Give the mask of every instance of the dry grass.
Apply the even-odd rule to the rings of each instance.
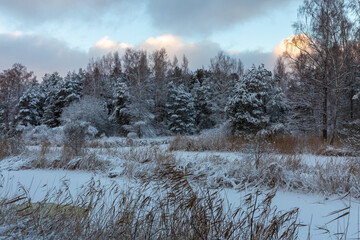
[[[243,189],[256,187],[267,188],[279,188],[290,191],[298,191],[306,193],[310,192],[319,193],[326,195],[342,195],[351,194],[351,197],[360,198],[360,163],[358,159],[350,158],[344,162],[340,163],[333,161],[328,161],[323,163],[319,162],[314,166],[309,166],[302,162],[301,158],[295,155],[290,155],[276,158],[269,156],[260,160],[257,166],[253,157],[246,161],[240,161],[236,163],[228,173],[227,178],[238,182],[237,188]]]
[[[211,151],[226,152],[241,151],[246,152],[255,145],[262,145],[268,153],[289,154],[295,154],[308,153],[317,155],[336,156],[352,156],[352,152],[345,152],[338,150],[343,147],[340,141],[335,142],[331,147],[326,143],[324,143],[321,137],[312,135],[308,136],[278,135],[268,136],[263,138],[256,136],[247,136],[245,137],[216,135],[210,136],[202,136],[202,135],[195,137],[181,136],[179,135],[170,142],[169,149],[171,151]]]
[[[39,160],[40,158],[39,167],[40,168],[45,168],[47,164],[46,156],[49,152],[49,147],[51,146],[50,142],[46,141],[43,141],[41,145],[40,155]]]
[[[272,148],[276,153],[285,154],[311,153],[312,154],[320,154],[322,149],[326,149],[327,145],[328,144],[324,143],[321,137],[312,135],[306,136],[281,135],[274,135],[276,136],[271,136],[267,139],[271,144]]]
[[[175,164],[176,160],[175,156],[173,154],[164,151],[155,146],[156,147],[132,148],[128,151],[124,151],[120,154],[124,161],[123,165],[124,169],[123,174],[130,178],[139,178],[143,180],[148,180],[154,178],[154,173],[165,165],[171,164]]]
[[[241,151],[243,148],[246,141],[238,137],[229,137],[217,135],[211,136],[201,137],[203,136],[195,137],[191,137],[177,135],[174,140],[170,142],[169,151],[177,151],[181,150],[186,151]]]
[[[22,139],[18,137],[9,138],[0,136],[0,160],[1,160],[7,157],[21,154],[25,149],[25,145],[23,143]]]
[[[99,171],[103,172],[107,170],[108,170],[110,165],[111,165],[109,161],[100,160],[96,154],[97,153],[91,153],[89,154],[83,155],[83,156],[71,159],[66,165],[62,167],[63,169],[74,170]]]
[[[194,189],[189,183],[187,179],[189,175],[169,165],[157,174],[159,181],[158,187],[151,192],[145,186],[131,191],[122,191],[120,186],[114,184],[110,186],[103,186],[98,182],[91,180],[78,196],[73,197],[69,191],[66,185],[56,192],[49,192],[43,200],[36,203],[32,202],[27,190],[23,189],[23,194],[10,199],[5,197],[0,199],[0,234],[9,238],[101,239],[297,239],[298,226],[297,222],[298,208],[285,212],[281,212],[271,205],[275,193],[262,194],[258,192],[248,195],[242,200],[237,208],[229,208],[217,192],[211,192],[205,189]]]
[[[111,164],[108,160],[101,160],[95,152],[86,151],[82,151],[81,154],[74,151],[72,147],[70,147],[65,143],[60,149],[55,147],[48,141],[42,141],[40,149],[31,150],[28,154],[36,157],[33,160],[27,163],[22,167],[26,169],[29,168],[52,169],[82,170],[89,171],[98,171],[103,172],[109,169]]]
[[[89,148],[106,149],[112,148],[127,147],[145,147],[150,145],[153,146],[157,146],[168,143],[168,139],[140,139],[134,138],[136,139],[130,138],[114,138],[110,137],[110,138],[95,139],[91,140],[87,143],[87,147]]]

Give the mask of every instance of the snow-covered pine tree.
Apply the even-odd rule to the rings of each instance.
[[[58,119],[60,111],[57,105],[57,101],[56,97],[61,85],[62,79],[56,71],[55,73],[51,74],[46,74],[43,79],[43,81],[40,87],[43,94],[44,104],[44,112],[42,120],[42,123],[47,125],[50,127],[56,127],[60,125],[60,121]]]
[[[183,134],[190,133],[190,134],[195,132],[195,116],[196,114],[194,104],[194,100],[191,94],[185,91],[183,84],[176,86],[173,82],[169,82],[169,94],[167,107],[168,111],[169,129],[171,131],[174,133],[178,133]]]
[[[60,125],[60,119],[63,109],[68,106],[74,101],[81,99],[82,87],[81,77],[74,73],[68,73],[64,80],[57,73],[51,75],[47,81],[53,82],[47,89],[46,92],[47,96],[45,101],[44,114],[44,118],[43,120],[45,124],[51,127],[56,127]]]
[[[264,65],[260,65],[257,69],[254,65],[235,86],[235,92],[234,96],[230,98],[225,109],[226,112],[234,131],[247,132],[255,133],[261,130],[278,130],[279,124],[283,123],[283,116],[287,109],[287,106],[280,88],[276,86],[276,82],[272,76],[272,73],[264,68]]]
[[[15,107],[19,101],[24,91],[32,82],[36,80],[32,72],[28,72],[26,67],[20,64],[14,64],[11,68],[0,72],[0,134],[2,133],[11,135],[15,134],[16,121],[15,119],[17,112]]]
[[[81,77],[74,72],[71,73],[69,72],[62,83],[61,82],[60,88],[57,94],[57,97],[59,102],[59,106],[62,108],[69,106],[72,102],[81,99],[82,87]]]
[[[212,113],[210,97],[210,87],[207,81],[203,81],[202,85],[196,78],[194,85],[193,86],[192,92],[194,100],[194,106],[196,114],[195,117],[196,128],[198,132],[199,132],[204,129],[208,129],[214,126],[215,123],[212,121],[211,116]]]
[[[125,82],[121,82],[119,81],[115,83],[113,95],[113,102],[112,104],[114,109],[110,117],[110,120],[116,122],[120,127],[121,128],[120,133],[125,134],[126,130],[124,129],[124,125],[129,125],[130,121],[129,102],[129,91],[128,87]]]
[[[24,93],[20,99],[16,107],[18,112],[15,119],[18,127],[27,126],[31,125],[32,126],[36,126],[40,124],[40,122],[42,115],[42,105],[41,100],[42,100],[40,91],[39,86],[37,83],[33,83],[33,85],[28,88]]]

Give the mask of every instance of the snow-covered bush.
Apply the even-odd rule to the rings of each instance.
[[[39,144],[42,142],[49,142],[53,144],[59,144],[63,142],[63,137],[64,135],[63,130],[63,126],[58,127],[54,128],[51,128],[46,125],[41,125],[36,127],[32,126],[22,127],[22,136],[24,141],[28,144]]]
[[[83,148],[85,144],[86,140],[86,132],[89,126],[88,123],[75,121],[76,122],[71,122],[67,123],[64,127],[64,151],[67,151],[67,154],[79,155],[83,153]]]
[[[125,125],[124,128],[129,132],[127,136],[133,138],[151,137],[155,137],[157,134],[156,135],[156,130],[152,124],[148,121],[144,121],[141,120],[133,122],[129,125]]]
[[[77,122],[81,123],[86,122],[93,127],[92,129],[96,128],[99,134],[105,133],[106,134],[110,134],[111,130],[111,125],[107,119],[107,115],[104,104],[101,100],[90,96],[85,96],[79,101],[74,102],[64,109],[61,117],[62,121],[66,124],[70,122]]]

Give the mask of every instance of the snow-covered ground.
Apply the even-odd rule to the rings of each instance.
[[[360,202],[356,199],[347,197],[343,199],[336,196],[325,197],[317,194],[306,194],[278,191],[273,201],[273,205],[278,207],[279,210],[287,211],[296,208],[300,208],[299,217],[299,223],[306,225],[310,224],[310,231],[311,239],[326,239],[331,237],[322,230],[318,230],[318,227],[325,226],[332,231],[331,234],[348,231],[348,239],[358,238],[359,218],[359,214]],[[34,202],[41,201],[49,190],[58,189],[65,181],[73,197],[80,193],[80,189],[84,186],[92,179],[99,181],[104,185],[109,185],[114,181],[125,190],[136,187],[137,183],[134,181],[130,181],[125,177],[111,179],[103,174],[97,174],[80,171],[54,170],[37,170],[2,171],[4,182],[1,195],[6,195],[10,197],[19,193],[19,186],[22,186],[29,191],[29,195]],[[237,207],[247,192],[230,189],[223,189],[221,194],[231,206]],[[341,213],[329,216],[330,213],[347,207],[350,206],[350,215],[328,224],[326,224],[341,214]],[[299,235],[299,239],[306,239],[309,232],[309,226],[300,227]]]
[[[206,175],[205,183],[208,187],[222,189],[221,194],[231,206],[238,206],[241,199],[249,192],[254,191],[253,184],[247,189],[240,180],[238,172],[247,171],[245,163],[252,157],[250,153],[230,152],[190,152],[180,151],[168,152],[167,147],[172,138],[163,138],[139,140],[132,140],[121,138],[109,138],[99,140],[87,149],[87,154],[95,154],[99,160],[108,162],[110,167],[105,171],[92,171],[44,169],[31,169],[31,163],[40,157],[41,146],[28,146],[26,151],[21,155],[5,159],[0,161],[0,172],[2,179],[0,190],[0,196],[9,198],[19,193],[20,186],[29,191],[29,195],[34,202],[41,201],[50,190],[58,189],[64,183],[68,186],[71,193],[74,197],[81,192],[81,188],[87,184],[91,179],[101,182],[103,186],[111,185],[114,181],[125,190],[135,188],[141,184],[141,177],[149,178],[159,162],[154,161],[150,158],[157,158],[157,161],[164,161],[160,155],[164,153],[167,161],[172,161],[178,168],[188,171],[196,175]],[[300,208],[299,223],[307,226],[300,227],[299,239],[306,239],[309,233],[312,239],[336,239],[333,234],[347,232],[348,239],[359,238],[360,200],[347,196],[343,198],[339,195],[324,195],[316,192],[308,193],[299,190],[290,192],[283,188],[279,188],[272,204],[280,210],[287,211],[294,208]],[[310,169],[329,163],[341,165],[350,159],[346,157],[336,157],[316,156],[309,154],[295,155],[301,160],[301,164]],[[61,155],[61,146],[51,146],[43,156],[50,162],[58,159]],[[284,159],[288,156],[272,154],[271,159]],[[331,221],[347,211],[351,213],[337,220]],[[330,214],[346,207],[351,207],[346,211]],[[323,227],[330,229],[330,233],[324,234],[325,230],[318,230]],[[299,176],[304,173],[298,172]]]

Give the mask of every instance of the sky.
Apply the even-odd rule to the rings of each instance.
[[[272,71],[280,43],[293,35],[292,24],[297,20],[297,10],[303,0],[157,0],[0,0],[0,71],[9,68],[15,63],[23,64],[40,78],[46,73],[58,72],[63,75],[68,71],[86,67],[90,58],[97,58],[110,52],[118,51],[122,53],[128,48],[143,49],[149,52],[163,47],[167,50],[170,60],[176,54],[180,59],[184,54],[188,57],[190,69],[194,69],[209,66],[210,61],[219,51],[223,51],[230,55],[241,59],[244,64],[245,68],[263,63],[268,69]]]

